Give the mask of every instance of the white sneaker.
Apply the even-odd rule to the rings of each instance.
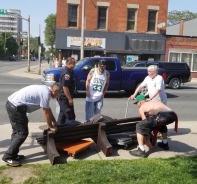
[[[16,167],[21,165],[19,161],[12,159],[3,159],[2,157],[2,161],[3,161],[8,165],[13,166],[11,167]]]

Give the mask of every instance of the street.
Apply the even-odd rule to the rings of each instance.
[[[8,76],[7,72],[18,69],[18,68],[22,68],[27,66],[27,61],[4,62],[0,61],[0,105],[1,109],[0,114],[1,119],[0,120],[0,124],[10,123],[5,108],[5,104],[9,95],[25,86],[32,84],[41,84],[41,79],[31,79],[22,77],[12,76]],[[168,106],[172,108],[177,114],[179,118],[179,121],[196,121],[196,112],[197,106],[195,101],[197,92],[197,83],[187,83],[178,90],[173,90],[166,88],[168,99]],[[104,102],[104,106],[102,110],[102,114],[107,115],[113,118],[124,118],[125,116],[126,106],[129,95],[125,93],[117,94],[112,94],[108,93],[105,97]],[[84,121],[85,111],[85,94],[81,94],[76,96],[74,100],[76,116],[76,119],[80,121]],[[43,122],[44,120],[41,109],[29,114],[29,122]],[[129,101],[129,106],[128,110],[127,117],[138,116],[138,110],[137,106],[133,104],[133,101]],[[51,108],[56,116],[56,100],[51,100]],[[39,63],[36,62],[31,62],[31,65],[35,65]]]

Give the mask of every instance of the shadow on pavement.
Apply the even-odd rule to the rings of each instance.
[[[176,136],[181,135],[188,134],[192,131],[191,130],[190,128],[178,128],[178,131],[176,132],[175,133],[174,129],[168,129],[168,132],[169,136]]]

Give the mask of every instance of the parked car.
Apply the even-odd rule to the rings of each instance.
[[[155,61],[133,61],[135,62],[130,62],[130,63],[125,65],[125,66],[138,67],[147,67],[151,65],[157,65],[159,69],[160,68],[161,68],[165,69],[166,73],[166,78],[165,83],[172,89],[176,89],[180,88],[181,84],[182,83],[186,83],[191,81],[191,74],[190,69],[187,63],[181,62],[183,63],[177,62],[173,62]]]
[[[127,67],[127,66],[122,67],[118,58],[114,57],[92,57],[88,58],[85,58],[77,62],[75,67],[74,70],[76,82],[76,91],[85,91],[86,89],[85,85],[87,76],[90,70],[96,66],[97,66],[99,60],[102,59],[106,60],[106,70],[108,70],[110,74],[110,80],[109,84],[108,91],[117,91],[123,90],[127,92],[133,92],[136,88],[144,79],[147,75],[147,68],[142,67],[140,68]],[[56,81],[57,83],[59,80],[60,72],[64,69],[61,67],[58,68],[48,69],[43,71],[43,76],[42,83],[47,84],[45,85],[50,85]],[[165,77],[165,70],[163,69],[159,69],[159,74]]]
[[[10,56],[9,59],[9,61],[16,61],[16,58],[14,56]]]
[[[36,57],[31,57],[31,61],[36,61]]]

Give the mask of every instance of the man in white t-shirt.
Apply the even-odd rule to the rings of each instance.
[[[165,83],[162,77],[163,76],[158,75],[158,67],[155,65],[151,65],[147,68],[148,72],[148,75],[144,80],[136,89],[134,93],[130,97],[130,99],[134,99],[135,97],[139,92],[142,88],[142,87],[146,86],[148,89],[149,99],[146,100],[149,101],[151,100],[156,101],[160,101],[164,104],[166,105],[167,103],[167,96],[165,90]]]
[[[100,113],[103,106],[103,98],[108,88],[109,84],[110,75],[108,71],[106,69],[105,71],[106,61],[104,60],[99,60],[98,64],[98,68],[95,68],[91,69],[87,77],[86,84],[86,97],[85,114],[85,118],[87,123],[90,119],[90,118],[99,113]]]
[[[8,149],[5,153],[2,159],[6,164],[14,167],[22,165],[20,163],[20,159],[24,158],[24,155],[18,155],[20,146],[23,144],[27,137],[29,133],[28,126],[28,121],[27,113],[30,113],[41,108],[43,108],[43,114],[48,126],[51,130],[55,132],[57,129],[57,123],[53,114],[50,108],[49,103],[51,98],[55,98],[59,95],[61,88],[60,84],[59,83],[55,83],[50,87],[48,87],[44,85],[31,85],[23,88],[9,96],[6,104],[6,108],[10,121],[12,128],[12,132],[10,145]]]

